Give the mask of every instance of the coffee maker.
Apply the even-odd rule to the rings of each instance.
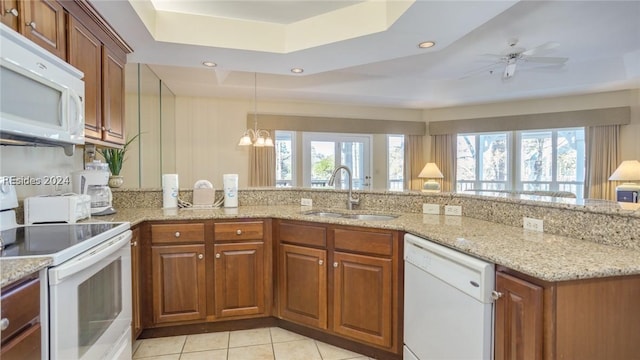
[[[112,205],[112,194],[108,184],[110,174],[108,169],[108,165],[95,159],[93,162],[86,165],[84,170],[72,173],[72,189],[74,193],[81,194],[88,194],[91,198],[91,216],[97,216],[114,214],[116,212]]]

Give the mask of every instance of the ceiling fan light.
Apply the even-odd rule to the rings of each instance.
[[[516,64],[515,62],[511,63],[512,62],[508,63],[505,69],[503,76],[506,79],[513,77],[516,68]]]

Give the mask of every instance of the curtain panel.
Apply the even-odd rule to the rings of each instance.
[[[417,177],[426,163],[424,160],[424,153],[423,136],[419,135],[405,135],[404,145],[405,185],[405,189],[410,190],[421,190],[423,186],[423,179]]]
[[[445,178],[437,180],[440,184],[442,192],[456,192],[456,186],[457,154],[457,134],[444,134],[440,135],[433,135],[431,138],[431,162],[435,162]]]
[[[607,180],[616,169],[620,162],[620,125],[609,125],[607,126],[591,126],[585,128],[585,145],[586,161],[584,191],[585,198],[595,199],[616,200],[615,193],[616,182]]]
[[[256,147],[252,146],[249,150],[249,187],[276,187],[276,182],[275,174],[276,168],[276,158],[275,147]],[[274,139],[275,135],[273,130],[268,130]]]

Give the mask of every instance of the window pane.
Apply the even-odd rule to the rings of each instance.
[[[557,150],[557,181],[562,182],[569,181],[573,182],[577,181],[580,182],[584,181],[584,129],[570,129],[566,130],[558,131]]]
[[[404,182],[404,135],[389,135],[388,137],[388,181],[389,179],[388,188],[389,190],[398,191],[402,191]]]
[[[335,166],[335,143],[330,141],[310,141],[311,157],[311,187],[327,187],[327,183]]]
[[[476,162],[475,135],[459,135],[457,138],[457,180],[476,180]]]
[[[276,187],[289,187],[293,186],[293,132],[288,132],[276,131],[275,147],[276,153]]]
[[[479,178],[484,181],[506,181],[508,178],[508,171],[507,156],[508,152],[507,147],[507,135],[504,133],[500,134],[480,135],[480,142],[482,149],[482,171]]]
[[[548,131],[542,132],[522,132],[520,170],[521,168],[521,181],[532,181],[536,182],[543,181],[552,181],[552,160],[553,162],[552,134]]]
[[[363,160],[364,144],[361,142],[352,142],[346,141],[341,143],[341,164],[350,168],[352,173],[352,188],[362,190],[364,182],[364,164]],[[338,187],[340,189],[348,189],[348,177],[341,172],[339,178],[335,179],[337,184],[340,180]]]

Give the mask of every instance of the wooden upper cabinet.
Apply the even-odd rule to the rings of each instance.
[[[106,46],[103,46],[102,74],[103,86],[103,110],[102,133],[102,140],[113,143],[122,144],[126,143],[125,133],[124,110],[124,84],[125,74],[124,69],[125,61],[119,57],[116,53]]]
[[[333,331],[338,334],[384,347],[391,347],[393,338],[392,333],[393,312],[392,269],[392,259],[345,253],[335,251],[332,264],[334,281],[333,296]]]
[[[85,93],[85,136],[96,138],[101,138],[102,129],[102,45],[99,39],[89,31],[86,27],[73,17],[69,16],[69,63],[80,70],[84,73]]]
[[[24,0],[19,2],[18,31],[32,41],[59,57],[65,60],[67,59],[66,46],[67,42],[66,37],[66,32],[65,13],[63,8],[58,2],[51,0]]]
[[[20,12],[18,5],[18,0],[0,0],[0,16],[1,22],[16,31],[18,31],[18,20]]]
[[[495,329],[495,360],[529,360],[542,359],[543,348],[542,344],[543,338],[543,288],[518,278],[497,271],[496,276],[496,290],[503,295],[496,302]]]
[[[280,244],[279,255],[278,289],[279,293],[279,313],[283,319],[327,330],[327,266],[326,262],[327,254],[326,250],[286,244]]]

